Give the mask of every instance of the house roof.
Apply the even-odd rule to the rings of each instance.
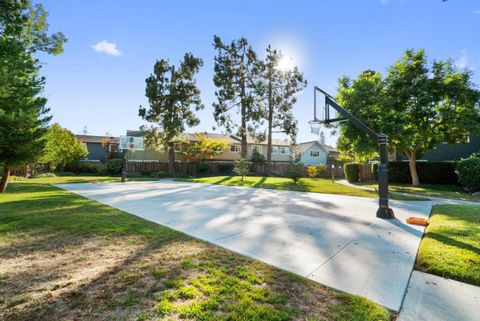
[[[205,135],[209,138],[214,139],[223,139],[227,141],[232,144],[241,144],[241,138],[237,136],[219,133],[200,132],[198,133],[186,133],[182,135],[183,137],[176,138],[176,140],[198,141],[197,134]],[[248,134],[247,139],[247,143],[250,144],[267,145],[267,140],[260,141],[254,137]],[[272,139],[272,145],[285,146],[291,146],[290,142],[278,139]],[[127,136],[141,137],[143,133],[138,130],[127,130]]]
[[[119,143],[120,140],[119,137],[109,136],[86,135],[85,135],[76,135],[77,140],[80,141],[87,143],[101,143],[104,141],[110,140],[113,143]]]
[[[297,145],[298,151],[302,153],[313,145],[316,144],[317,144],[327,152],[336,152],[336,150],[334,147],[327,145],[321,144],[319,141],[315,140],[316,141],[312,141],[301,143],[300,143]]]

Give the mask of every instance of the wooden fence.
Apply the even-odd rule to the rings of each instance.
[[[168,172],[168,162],[145,161],[145,162],[132,161],[127,162],[127,172],[138,174],[144,172],[149,172],[153,175],[159,171]],[[204,170],[204,174],[211,175],[230,175],[234,165],[234,162],[225,162],[207,161],[208,168]],[[174,165],[175,172],[191,176],[199,174],[198,172],[199,168],[197,163],[193,162],[175,162]],[[272,167],[271,172],[273,176],[286,176],[288,172],[289,162],[272,162]],[[321,173],[320,177],[332,178],[332,169],[336,179],[345,177],[343,167],[337,165],[333,169],[329,166]],[[369,181],[374,179],[370,169],[370,165],[363,165],[360,170],[360,176],[362,181]],[[265,171],[265,165],[256,165],[250,162],[250,172],[257,175],[264,175]],[[231,163],[230,170],[220,164],[226,164]],[[306,167],[305,168],[305,175],[307,174]]]

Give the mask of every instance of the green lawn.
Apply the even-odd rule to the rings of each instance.
[[[408,193],[427,196],[434,197],[447,198],[464,200],[471,201],[480,201],[480,195],[474,196],[464,191],[460,186],[450,185],[433,185],[425,184],[418,187],[414,187],[410,185],[404,184],[389,184],[389,190],[392,192],[397,192]],[[378,184],[366,184],[362,186],[374,188],[378,188]]]
[[[74,183],[87,183],[92,181],[105,182],[120,182],[121,177],[117,176],[104,176],[89,175],[85,176],[62,176],[50,177],[28,178],[24,178],[17,182],[26,183],[44,183],[51,184]],[[151,181],[158,180],[158,178],[146,176],[127,176],[127,181]]]
[[[417,269],[423,271],[476,285],[480,285],[480,206],[440,205],[435,205],[432,211],[432,215],[423,240],[420,246],[416,264]]]
[[[191,178],[179,178],[175,180],[181,181],[202,183],[249,187],[258,188],[311,192],[355,196],[375,198],[379,196],[376,192],[343,185],[338,183],[333,183],[330,179],[320,178],[302,178],[295,184],[292,180],[287,178],[273,177],[245,176],[243,181],[237,176],[217,176],[213,177]],[[400,200],[426,200],[421,198],[397,195],[391,197]]]
[[[6,194],[0,194],[0,320],[7,320],[175,320],[179,319],[200,320],[371,320],[390,320],[394,317],[390,312],[360,297],[340,294],[297,276],[194,239],[183,234],[147,221],[113,208],[55,187],[47,183],[88,181],[93,179],[108,180],[112,178],[72,177],[34,179],[10,184]]]

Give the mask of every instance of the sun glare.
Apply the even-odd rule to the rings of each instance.
[[[289,71],[293,70],[295,65],[294,64],[292,57],[283,56],[279,62],[278,63],[277,68],[282,71]]]

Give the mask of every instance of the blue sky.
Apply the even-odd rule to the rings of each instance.
[[[108,0],[96,1],[72,0],[68,1],[44,0],[42,4],[48,12],[51,31],[63,31],[69,40],[62,56],[39,56],[44,63],[43,73],[47,76],[46,94],[55,122],[79,134],[86,125],[90,134],[104,134],[123,135],[126,129],[136,129],[143,123],[137,115],[139,106],[148,104],[144,95],[145,79],[150,73],[156,59],[167,58],[176,64],[188,50],[205,61],[197,79],[205,109],[198,113],[202,124],[188,131],[210,131],[215,124],[212,115],[215,88],[212,81],[214,51],[212,43],[214,33],[229,41],[243,36],[247,38],[254,49],[262,56],[268,43],[290,56],[305,74],[308,84],[293,110],[299,122],[299,142],[318,138],[310,132],[308,121],[312,119],[313,97],[313,85],[324,87],[334,95],[338,78],[343,75],[355,76],[366,68],[383,72],[409,48],[424,48],[431,59],[454,59],[458,67],[474,69],[476,85],[480,84],[480,2],[476,0],[451,0],[446,3],[436,0],[339,0],[311,1],[192,1],[134,1]],[[335,144],[336,136],[327,135],[327,143]]]

